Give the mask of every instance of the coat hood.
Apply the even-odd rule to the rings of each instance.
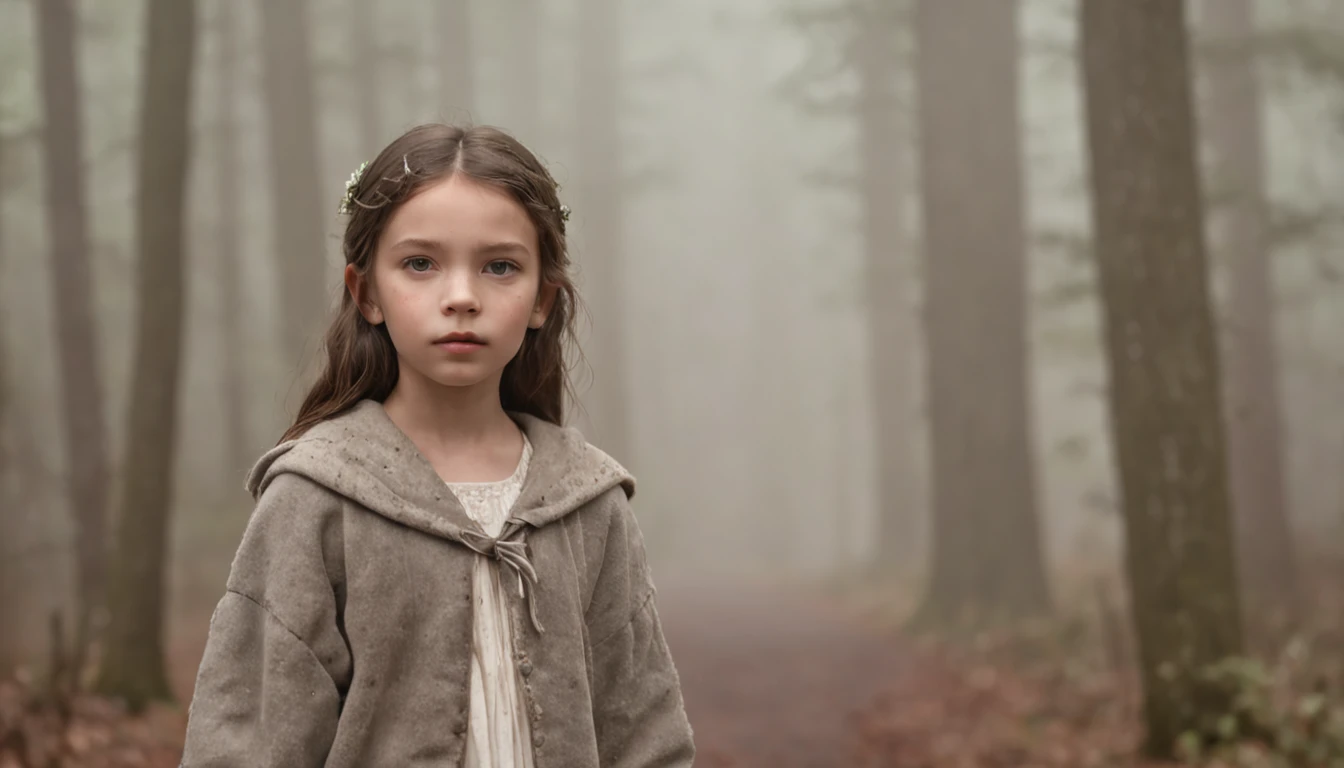
[[[314,426],[302,436],[275,446],[260,457],[248,476],[246,488],[257,499],[274,478],[285,472],[301,475],[384,516],[428,534],[459,541],[463,531],[481,532],[424,456],[387,415],[380,402],[365,399],[345,413]],[[612,458],[587,442],[577,430],[555,425],[527,414],[509,413],[531,441],[533,451],[524,482],[510,520],[538,527],[551,523],[619,485],[629,498],[634,496],[634,477]]]
[[[635,481],[631,474],[612,458],[588,443],[576,429],[558,426],[524,413],[508,413],[530,440],[533,452],[520,494],[500,537],[490,539],[470,517],[425,457],[387,415],[381,403],[366,398],[341,415],[317,424],[300,437],[279,444],[262,455],[249,474],[245,487],[257,499],[277,476],[289,472],[306,478],[382,516],[425,533],[459,543],[511,566],[522,580],[537,581],[523,544],[527,527],[539,527],[554,522],[619,485],[628,498],[634,495]]]

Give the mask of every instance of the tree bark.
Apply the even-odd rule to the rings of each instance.
[[[860,84],[858,107],[864,240],[865,285],[876,445],[878,529],[877,566],[884,567],[916,558],[921,548],[914,445],[918,429],[913,377],[917,341],[915,312],[909,299],[915,274],[904,248],[903,192],[911,178],[906,136],[896,90],[899,73],[897,53],[899,30],[890,18],[863,16],[857,19],[858,36],[855,51]]]
[[[1218,354],[1210,307],[1184,4],[1167,0],[1083,0],[1079,22],[1097,254],[1110,384],[1110,410],[1126,531],[1126,568],[1138,641],[1149,755],[1171,757],[1179,734],[1198,725],[1198,712],[1229,711],[1218,693],[1200,684],[1199,673],[1206,665],[1241,652],[1240,616],[1224,442]]]
[[[1231,495],[1236,523],[1245,615],[1284,620],[1300,614],[1301,608],[1284,473],[1282,403],[1278,378],[1275,305],[1269,258],[1269,215],[1265,184],[1265,143],[1262,124],[1262,102],[1253,53],[1254,23],[1251,0],[1204,0],[1200,4],[1201,24],[1216,52],[1206,71],[1203,134],[1211,153],[1213,188],[1228,201],[1211,209],[1214,252],[1222,254],[1228,278],[1227,327],[1222,335],[1225,403]]]
[[[9,369],[8,346],[0,334],[0,529],[5,530],[7,541],[24,538],[16,534],[26,522],[20,514],[16,490],[14,486],[13,457],[14,410],[8,373]],[[6,621],[21,624],[24,618],[19,615],[15,592],[16,582],[12,551],[0,546],[0,574],[0,616],[6,617]],[[8,254],[5,237],[7,184],[5,160],[8,150],[7,137],[0,133],[0,272],[4,271]],[[17,631],[0,632],[0,679],[8,679],[19,662]]]
[[[247,431],[245,384],[248,378],[248,370],[243,348],[244,285],[240,234],[243,229],[238,165],[243,161],[238,146],[238,26],[239,9],[233,0],[216,2],[219,48],[218,69],[216,175],[218,202],[218,257],[221,270],[220,287],[220,321],[223,328],[223,367],[228,455],[235,468],[246,469],[252,458],[252,446]]]
[[[627,466],[631,466],[631,427],[626,382],[628,362],[624,349],[623,272],[620,268],[623,242],[622,166],[619,130],[619,51],[620,17],[618,4],[610,0],[592,0],[581,5],[578,99],[580,157],[573,206],[575,213],[569,232],[578,235],[578,261],[591,321],[591,334],[584,351],[592,371],[592,387],[580,395],[593,432],[590,438]]]
[[[917,622],[938,624],[1008,620],[1046,613],[1050,606],[1038,528],[1028,397],[1024,210],[1018,87],[1017,3],[1004,0],[918,0],[916,20],[921,182],[924,207],[925,298],[931,438],[932,574]]]
[[[279,274],[283,309],[281,334],[287,363],[294,366],[300,383],[294,391],[303,392],[318,349],[318,333],[329,303],[319,165],[318,138],[309,39],[308,0],[259,0],[262,28],[265,111],[275,209],[275,257]]]
[[[448,122],[465,124],[472,121],[475,100],[473,51],[471,25],[470,0],[440,0],[436,5],[439,43],[437,47],[440,88],[443,100],[442,109]]]
[[[151,0],[147,10],[148,28],[144,68],[145,84],[141,115],[136,224],[139,255],[136,348],[127,433],[126,472],[119,503],[117,548],[110,580],[111,620],[99,683],[100,692],[125,699],[135,709],[153,699],[171,699],[163,656],[165,565],[168,536],[185,292],[183,263],[191,98],[196,36],[196,9],[193,0]]]
[[[45,128],[46,211],[52,254],[50,263],[58,339],[59,371],[70,508],[76,534],[77,617],[75,623],[75,664],[81,667],[93,635],[91,621],[103,603],[108,481],[107,441],[99,349],[94,326],[87,214],[87,193],[83,169],[83,108],[78,86],[77,18],[72,0],[44,0],[36,5]]]

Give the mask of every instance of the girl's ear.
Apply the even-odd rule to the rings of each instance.
[[[368,279],[357,271],[353,264],[348,264],[345,268],[343,275],[346,286],[358,310],[371,325],[380,325],[383,321],[383,315],[377,304],[375,293]]]
[[[528,324],[530,328],[538,329],[543,326],[554,304],[558,290],[558,285],[543,282],[539,290],[537,300],[532,311]]]

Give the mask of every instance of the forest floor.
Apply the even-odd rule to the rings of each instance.
[[[920,640],[901,632],[888,593],[877,587],[833,586],[830,591],[741,582],[732,590],[663,585],[658,598],[665,631],[676,660],[698,748],[697,766],[716,768],[823,768],[828,766],[922,768],[1158,768],[1135,757],[1140,737],[1137,685],[1112,662],[1124,649],[1109,648],[1080,626],[1059,624],[997,637],[982,635],[968,643]],[[85,696],[68,703],[64,727],[60,709],[28,692],[37,686],[0,682],[0,768],[60,766],[66,768],[171,768],[177,765],[186,715],[180,707],[160,706],[131,718],[111,703]],[[195,625],[172,636],[172,674],[185,701],[205,635]],[[49,754],[63,728],[65,757],[61,762],[17,761],[12,749],[22,741],[30,748]]]
[[[847,588],[842,599],[810,591],[759,586],[724,592],[662,590],[660,597],[666,632],[679,668],[688,713],[695,730],[700,764],[711,768],[1038,768],[1145,767],[1161,765],[1135,759],[1139,735],[1132,694],[1110,674],[1092,674],[1079,658],[1038,665],[1028,662],[1031,651],[1015,635],[1010,659],[1003,657],[1004,646],[982,641],[972,648],[919,640],[900,632],[890,607],[877,605],[879,590],[866,595]]]

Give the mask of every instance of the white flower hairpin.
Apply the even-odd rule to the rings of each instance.
[[[345,186],[345,194],[341,201],[339,209],[339,213],[348,215],[353,212],[355,201],[356,191],[363,174],[369,165],[368,161],[365,161],[352,173]]]

